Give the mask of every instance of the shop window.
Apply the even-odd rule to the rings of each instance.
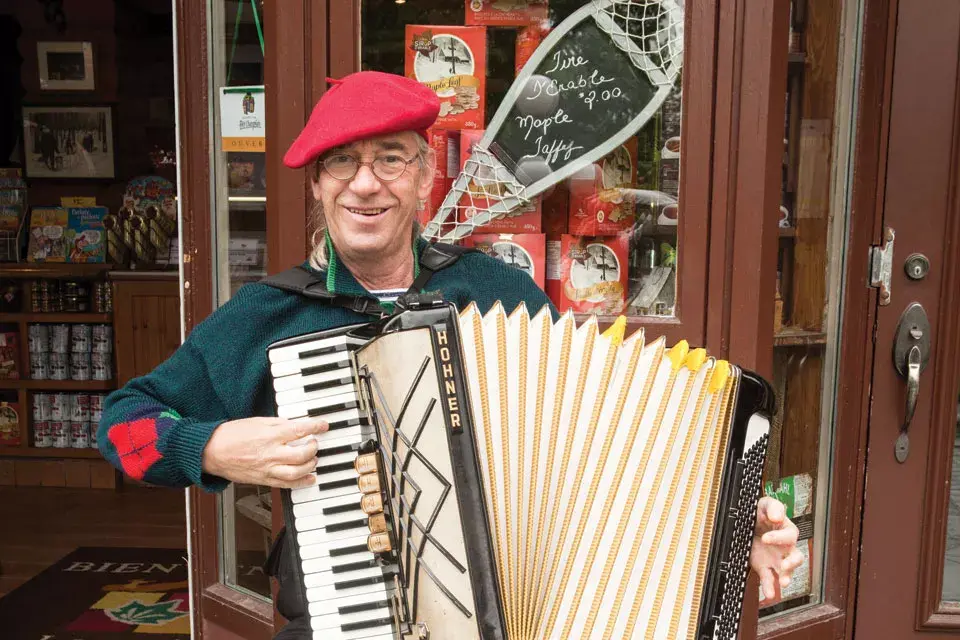
[[[483,224],[473,224],[462,241],[529,273],[561,310],[609,315],[673,317],[678,315],[676,272],[682,247],[678,247],[681,95],[682,79],[677,75],[664,100],[641,128],[597,162],[588,164],[508,214]],[[420,219],[425,225],[436,218],[446,196],[524,66],[543,39],[576,11],[593,4],[580,0],[557,0],[508,3],[454,0],[395,1],[368,0],[361,3],[361,68],[416,77],[436,90],[441,100],[441,117],[430,133],[431,144],[438,157],[438,178],[433,197]],[[583,90],[583,127],[630,112],[636,105],[618,101],[618,88],[601,85]],[[641,2],[630,3],[629,21],[655,31],[665,25],[667,3]],[[470,202],[457,205],[456,220],[465,225],[497,195],[481,185],[482,177],[469,183]],[[501,140],[499,159],[516,160],[510,142],[529,137],[519,130]],[[581,29],[598,28],[591,19]],[[441,232],[452,224],[448,217]]]
[[[264,54],[264,14],[262,0],[219,0],[211,3],[212,50],[210,55],[211,69],[214,173],[213,180],[214,279],[217,305],[226,303],[242,285],[266,276],[266,226]],[[220,496],[221,579],[225,584],[265,599],[271,598],[269,582],[262,570],[271,541],[271,496],[269,488],[232,483]]]

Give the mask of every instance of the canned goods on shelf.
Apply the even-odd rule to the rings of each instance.
[[[70,435],[69,446],[73,448],[89,448],[91,434],[90,429],[90,424],[87,422],[70,422]]]
[[[53,380],[67,380],[69,372],[69,361],[67,353],[48,353],[48,358],[49,374],[48,379]]]
[[[49,423],[50,427],[50,434],[52,446],[55,448],[69,448],[70,442],[69,422],[53,420]]]
[[[80,381],[91,380],[91,355],[89,352],[79,353],[75,352],[70,354],[70,379]]]
[[[86,324],[73,324],[70,329],[71,333],[70,348],[71,352],[76,353],[89,353],[92,349],[92,325]]]
[[[50,422],[45,420],[45,421],[34,422],[33,429],[34,438],[33,439],[34,446],[38,448],[52,447],[52,440]]]
[[[28,349],[30,353],[42,353],[49,351],[49,330],[47,325],[41,324],[30,324],[28,327]]]
[[[29,371],[30,379],[35,380],[45,380],[50,379],[49,356],[48,352],[31,352],[29,355]]]

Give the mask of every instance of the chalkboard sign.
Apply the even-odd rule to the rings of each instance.
[[[547,54],[520,88],[516,100],[488,149],[506,166],[512,169],[519,182],[528,185],[548,172],[572,163],[598,145],[622,132],[653,100],[659,90],[647,77],[591,18],[574,26],[558,44]]]
[[[425,237],[455,239],[471,233],[472,228],[510,212],[591,163],[601,160],[643,127],[670,94],[682,62],[682,3],[672,0],[594,0],[573,13],[546,37],[517,77],[434,218],[424,229]],[[470,185],[475,181],[489,197],[478,205],[470,195]],[[451,225],[454,231],[442,235]]]

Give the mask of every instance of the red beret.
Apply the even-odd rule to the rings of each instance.
[[[426,131],[437,119],[441,103],[434,91],[419,82],[399,75],[373,71],[361,71],[347,76],[340,80],[328,80],[333,84],[316,104],[306,125],[286,153],[283,160],[286,167],[297,168],[305,166],[330,149],[364,139],[406,131],[416,131],[426,139]]]

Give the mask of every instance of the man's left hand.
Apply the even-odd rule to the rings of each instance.
[[[776,596],[775,581],[779,579],[780,587],[784,588],[790,584],[792,573],[803,562],[803,555],[796,547],[798,536],[798,529],[786,516],[786,510],[784,505],[771,497],[763,496],[758,503],[756,526],[750,556],[750,565],[760,578],[764,599],[772,599]]]

